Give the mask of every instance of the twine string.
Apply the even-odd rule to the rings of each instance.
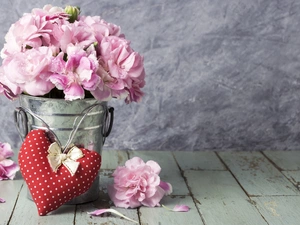
[[[32,116],[36,119],[43,123],[48,133],[49,138],[53,141],[54,140],[61,147],[62,147],[61,143],[56,134],[51,129],[47,123],[39,116],[35,113],[29,109],[24,107],[17,107],[14,113],[15,118],[15,122],[18,132],[20,136],[23,141],[28,132],[27,123],[28,125],[28,119],[26,115],[26,113],[30,114]],[[82,111],[80,115],[75,118],[73,123],[72,130],[67,141],[66,145],[62,148],[64,150],[61,152],[65,153],[67,152],[76,134],[78,129],[83,121],[86,117],[91,111],[93,109],[97,106],[102,106],[104,111],[103,122],[103,126],[105,126],[108,115],[114,109],[111,106],[108,110],[108,108],[105,104],[97,103],[90,106],[89,106]],[[105,141],[105,139],[108,135],[111,129],[112,123],[112,121],[110,121],[110,128],[103,137]],[[20,120],[21,120],[23,128],[24,130],[25,128],[25,134],[22,133],[20,127]],[[79,122],[77,124],[77,120],[80,118]]]
[[[107,110],[107,106],[104,105],[100,103],[97,103],[90,106],[89,106],[82,111],[80,115],[76,117],[73,123],[73,128],[70,134],[67,142],[64,148],[63,149],[63,153],[65,153],[68,149],[72,142],[80,125],[91,110],[97,106],[101,105],[104,109],[104,112],[108,111]],[[81,116],[81,118],[77,125],[76,124],[78,118],[80,118]]]

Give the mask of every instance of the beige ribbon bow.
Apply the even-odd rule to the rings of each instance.
[[[75,160],[82,158],[84,155],[80,149],[78,147],[74,146],[69,150],[67,154],[63,153],[62,154],[61,147],[55,142],[50,145],[48,149],[48,153],[49,153],[47,157],[50,165],[53,171],[56,172],[61,165],[62,164],[68,169],[72,176],[76,173],[77,170],[80,163]]]

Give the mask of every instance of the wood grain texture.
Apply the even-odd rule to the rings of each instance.
[[[230,199],[229,198],[225,199],[215,199],[203,200],[200,205],[198,205],[200,212],[204,219],[206,225],[270,225],[263,218],[252,203],[246,199],[234,198]]]
[[[189,196],[170,196],[164,198],[161,203],[167,207],[172,209],[177,204],[181,205],[182,204],[186,205],[190,207],[190,212],[175,212],[169,211],[164,208],[159,207],[153,208],[142,207],[139,209],[141,221],[141,225],[160,225],[158,224],[165,225],[180,225],[184,224],[193,225],[203,225],[202,220],[194,203],[192,198]]]
[[[299,192],[285,176],[266,158],[259,152],[222,152],[218,153],[222,159],[242,186],[249,196],[279,195],[299,195]]]
[[[184,170],[226,170],[225,166],[223,165],[215,153],[211,151],[199,152],[189,152],[187,155],[187,152],[181,151],[174,151],[173,154],[181,169]]]
[[[0,197],[4,199],[5,199],[6,203],[0,203],[0,223],[5,224],[7,224],[13,212],[15,203],[18,199],[21,188],[23,186],[24,182],[23,180],[13,180],[15,181],[9,180],[3,180],[5,181],[0,181]]]
[[[12,216],[9,224],[14,225],[14,224],[23,225],[34,224],[51,225],[56,224],[65,225],[69,225],[73,223],[75,216],[75,205],[64,205],[54,211],[50,213],[46,216],[39,216],[37,211],[36,206],[33,201],[32,201],[27,198],[27,189],[25,184],[22,189]]]
[[[264,154],[271,160],[282,170],[286,171],[300,170],[300,151],[264,151]]]
[[[264,197],[266,196],[262,197],[254,197],[251,199],[255,202],[254,203],[258,209],[270,225],[298,225],[300,220],[300,196],[270,196]]]
[[[113,170],[116,169],[117,166],[123,166],[128,158],[127,152],[126,151],[108,150],[103,150],[102,153],[102,160],[101,169],[109,169]]]
[[[184,172],[184,176],[186,177],[189,188],[190,187],[191,191],[196,198],[200,201],[207,199],[225,199],[238,198],[247,199],[248,197],[236,181],[229,171],[195,171],[189,170]]]
[[[247,196],[239,185],[228,171],[185,171],[184,175],[185,175],[189,186],[193,195],[198,203],[197,205],[203,217],[206,224],[211,225],[215,224],[230,225],[251,225],[256,224],[263,225],[267,224],[256,209],[251,203]]]
[[[282,172],[290,181],[291,182],[295,185],[296,188],[300,189],[300,171],[282,171]]]

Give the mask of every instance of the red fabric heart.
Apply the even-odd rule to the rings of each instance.
[[[67,168],[63,165],[61,165],[55,174],[51,168],[47,158],[48,153],[47,151],[51,143],[44,130],[32,130],[27,136],[21,147],[18,158],[21,173],[28,186],[30,192],[38,210],[39,215],[44,215],[56,209],[73,198],[82,194],[88,190],[96,177],[99,171],[101,163],[101,156],[97,152],[88,150],[83,148],[80,148],[85,156],[77,160],[80,164],[74,176],[71,175]]]

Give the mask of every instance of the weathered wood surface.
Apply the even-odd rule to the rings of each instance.
[[[193,152],[175,151],[177,152],[173,152],[173,154],[181,169],[182,170],[226,170],[225,166],[222,163],[215,153],[216,152]]]
[[[267,196],[265,197],[256,197],[252,198],[254,203],[260,212],[268,222],[271,225],[296,225],[300,224],[300,206],[299,208],[300,202],[300,196]]]
[[[5,199],[7,203],[0,203],[0,223],[5,224],[7,224],[13,211],[14,211],[15,202],[18,200],[22,185],[24,184],[24,180],[16,180],[12,181],[0,181],[0,197]]]
[[[229,169],[249,196],[259,196],[282,195],[299,195],[300,193],[290,181],[260,152],[223,152],[219,154],[222,159],[227,165]]]
[[[114,208],[134,220],[138,221],[140,225],[175,225],[179,224],[200,225],[253,225],[298,225],[300,220],[300,192],[298,188],[300,181],[300,161],[299,152],[273,152],[269,151],[263,152],[169,152],[147,151],[104,151],[102,156],[103,161],[100,176],[100,197],[94,202],[78,205],[65,205],[46,216],[38,216],[34,202],[27,199],[27,188],[20,176],[14,181],[0,181],[0,197],[5,199],[6,203],[0,203],[0,225],[52,224],[121,225],[134,224],[129,221],[108,213],[102,216],[93,217],[86,213],[103,208]],[[142,207],[135,209],[125,209],[115,208],[110,200],[107,191],[108,186],[112,184],[113,180],[112,173],[117,166],[123,166],[127,159],[139,155],[144,161],[153,160],[158,162],[162,168],[161,179],[172,184],[174,190],[172,195],[164,197],[161,203],[172,209],[177,204],[187,204],[191,209],[186,213],[169,211],[161,207],[150,208]]]
[[[56,224],[60,224],[65,225],[70,224],[70,221],[73,221],[75,216],[75,205],[71,206],[69,205],[65,205],[54,211],[50,214],[46,216],[38,216],[37,212],[36,207],[33,201],[27,199],[27,188],[25,184],[22,189],[13,213],[9,224],[17,225],[40,224],[47,225]]]
[[[198,212],[198,210],[193,201],[192,197],[188,196],[168,196],[163,199],[161,203],[165,206],[172,209],[176,204],[184,204],[190,206],[191,208],[189,212],[172,212],[160,207],[152,208],[143,207],[139,209],[142,225],[151,225],[158,224],[165,225],[174,224],[203,225],[202,219]]]
[[[299,161],[300,157],[300,151],[264,151],[263,153],[272,161],[273,161],[276,166],[282,170],[290,170],[288,171],[295,170],[300,170],[300,165]]]
[[[229,171],[186,171],[184,174],[190,187],[194,197],[198,203],[198,206],[207,224],[222,224],[231,225],[235,224],[252,225],[254,224],[259,225],[266,225],[266,223],[248,197],[236,181]]]

